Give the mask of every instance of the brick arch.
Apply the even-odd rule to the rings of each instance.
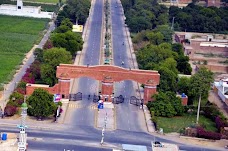
[[[111,97],[113,90],[113,83],[125,80],[132,80],[142,84],[145,84],[144,97],[144,101],[145,103],[149,101],[151,96],[152,95],[156,93],[156,88],[158,84],[159,86],[160,75],[157,71],[145,70],[128,69],[117,66],[107,65],[85,66],[79,66],[64,64],[59,64],[61,65],[57,67],[56,77],[60,79],[67,79],[85,77],[90,77],[94,79],[98,80],[102,82],[102,94]]]
[[[60,79],[67,79],[85,77],[90,77],[97,80],[102,81],[109,80],[107,81],[117,82],[125,80],[132,80],[140,83],[147,84],[151,84],[152,81],[154,86],[159,84],[160,74],[156,71],[146,70],[142,70],[128,69],[117,66],[106,65],[88,66],[79,66],[64,64],[59,64],[61,65],[57,67],[56,77]]]
[[[93,79],[98,80],[102,82],[102,95],[104,96],[108,96],[110,101],[113,90],[113,86],[114,82],[119,82],[125,80],[132,80],[142,84],[145,84],[144,91],[144,103],[146,103],[151,100],[151,95],[155,94],[157,85],[159,85],[160,75],[157,71],[146,70],[128,69],[117,66],[107,65],[86,66],[82,66],[66,64],[61,64],[57,67],[56,76],[59,80],[58,84],[57,84],[53,87],[48,87],[44,88],[47,89],[51,94],[58,93],[68,97],[69,95],[70,79],[75,78],[85,77],[89,77]],[[36,87],[32,86],[33,85],[28,85],[26,88],[26,92],[28,95],[32,93]]]

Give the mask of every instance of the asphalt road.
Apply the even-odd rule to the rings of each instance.
[[[142,111],[139,107],[129,104],[129,100],[131,96],[135,96],[135,90],[133,86],[133,81],[127,80],[124,81],[115,83],[115,96],[123,95],[125,99],[124,103],[116,105],[117,117],[117,129],[119,129],[133,131],[145,132],[146,130],[146,126]],[[116,1],[111,1],[111,13],[112,25],[113,55],[114,65],[119,66],[125,68],[133,68],[131,65],[131,61],[129,51],[129,46],[127,40],[127,38],[125,34],[124,23],[122,19],[123,17],[121,13],[121,8],[122,10],[120,3],[117,3],[120,1],[114,0]],[[122,62],[123,60],[124,64],[122,66]],[[124,41],[124,46],[123,44]]]
[[[105,145],[103,146],[100,145],[100,131],[87,127],[83,130],[79,130],[74,127],[67,127],[64,131],[48,130],[41,130],[29,129],[27,130],[28,136],[29,149],[33,151],[48,151],[46,150],[64,151],[64,149],[70,149],[75,151],[92,150],[109,150],[115,148],[121,148],[122,144],[130,144],[146,146],[148,150],[151,150],[151,141],[155,141],[153,140],[164,142],[173,143],[173,140],[167,140],[163,138],[155,137],[152,135],[142,132],[138,132],[122,130],[117,130],[109,132],[106,132],[105,137]],[[199,146],[179,144],[180,150],[193,151],[217,151],[216,148],[207,148],[207,146]],[[1,126],[0,129],[1,132],[18,132],[18,128],[4,127]]]
[[[130,105],[128,101],[117,106],[117,130],[113,131],[105,131],[105,140],[106,148],[100,146],[101,135],[101,131],[94,128],[94,111],[89,107],[92,103],[92,99],[88,100],[88,94],[97,93],[98,86],[97,81],[85,77],[78,80],[78,91],[83,92],[83,100],[74,103],[75,107],[69,108],[70,112],[66,115],[69,117],[63,127],[65,129],[59,130],[54,130],[55,128],[48,130],[38,130],[30,128],[27,129],[28,136],[29,150],[36,151],[62,151],[66,150],[75,151],[77,150],[82,151],[97,151],[95,150],[104,151],[113,149],[111,148],[121,147],[122,144],[130,144],[147,146],[147,150],[151,150],[151,141],[172,142],[172,140],[167,140],[163,138],[155,137],[145,132],[144,128],[145,126],[141,120],[142,113],[140,109],[137,107]],[[103,0],[96,0],[94,8],[94,12],[92,16],[92,20],[88,42],[88,46],[85,53],[82,63],[85,65],[99,65],[101,31],[102,1]],[[126,63],[122,66],[126,68],[130,67],[130,64],[127,53],[126,45],[122,45],[123,40],[127,43],[124,35],[123,24],[120,18],[120,8],[115,6],[115,1],[112,1],[112,22],[113,38],[114,64],[120,66],[122,60]],[[134,95],[133,85],[131,81],[123,81],[123,82],[115,84],[115,95],[117,96],[121,94],[128,98],[132,95]],[[198,151],[215,151],[216,149],[209,149],[201,148],[207,146],[188,146],[181,144],[179,144],[181,150]],[[14,132],[18,133],[18,129],[5,126],[0,126],[0,132]]]
[[[92,79],[88,77],[84,77],[77,79],[74,85],[76,87],[76,92],[73,93],[81,92],[83,96],[82,100],[72,103],[74,105],[71,105],[68,109],[65,121],[65,125],[66,124],[84,127],[85,126],[89,126],[93,127],[94,125],[94,110],[92,107],[93,103],[92,98],[92,96],[98,92],[98,81]],[[91,18],[90,27],[88,35],[89,35],[87,43],[87,46],[83,53],[84,53],[81,57],[81,61],[82,65],[99,65],[100,52],[100,48],[102,25],[102,15],[103,5],[102,0],[96,0],[94,6],[93,12]],[[91,95],[90,99],[87,95]]]

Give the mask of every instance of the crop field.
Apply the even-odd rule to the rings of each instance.
[[[16,70],[22,62],[23,58],[24,58],[26,53],[30,50],[35,43],[40,37],[48,22],[48,19],[42,19],[28,18],[20,17],[6,16],[0,15],[0,48],[0,83],[5,83],[9,81],[13,76]]]

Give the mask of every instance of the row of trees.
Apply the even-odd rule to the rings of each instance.
[[[213,7],[204,7],[196,5],[192,3],[188,5],[188,6],[181,9],[176,6],[171,6],[169,9],[169,20],[171,23],[174,17],[174,21],[175,19],[174,29],[178,31],[189,31],[198,32],[223,33],[227,33],[228,29],[228,25],[227,27],[228,21],[228,7],[219,7],[221,8]]]
[[[126,23],[130,28],[131,32],[140,32],[141,30],[152,29],[158,26],[159,25],[167,24],[168,22],[168,10],[165,6],[161,5],[158,4],[156,0],[121,0],[122,4],[123,5],[126,18]]]
[[[90,4],[91,6],[91,1],[89,0],[67,0],[66,3],[66,4],[60,12],[59,11],[56,21],[58,27],[62,21],[63,20],[66,18],[69,18],[73,23],[77,23],[81,25],[84,25],[89,14]]]

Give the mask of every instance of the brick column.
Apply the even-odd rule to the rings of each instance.
[[[59,82],[59,91],[58,89],[59,94],[63,95],[62,96],[62,98],[66,98],[64,99],[69,98],[70,84],[70,79],[59,79],[58,84]]]
[[[113,82],[102,82],[102,88],[101,92],[102,96],[102,100],[105,101],[112,102],[111,95],[112,97],[113,89]],[[107,100],[104,99],[107,98]]]
[[[145,85],[144,88],[144,104],[147,104],[149,102],[147,101],[152,101],[151,96],[154,94],[156,94],[156,87],[157,89],[156,85]]]

